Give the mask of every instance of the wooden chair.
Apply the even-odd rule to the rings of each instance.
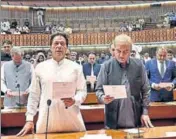
[[[176,100],[176,89],[174,89],[173,92],[173,100]]]

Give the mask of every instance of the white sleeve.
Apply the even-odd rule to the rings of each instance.
[[[75,105],[80,106],[78,105],[82,105],[80,104],[83,103],[87,95],[87,92],[86,81],[83,74],[82,69],[83,68],[78,68],[77,81],[76,85],[77,84],[76,94],[74,98],[75,100]]]
[[[27,108],[26,117],[26,121],[33,121],[34,116],[36,115],[40,99],[41,91],[40,93],[41,89],[40,83],[40,79],[39,72],[40,74],[39,67],[36,67],[36,69],[33,76],[31,85],[29,89],[29,94]]]
[[[1,68],[1,91],[5,93],[6,93],[6,92],[8,89],[6,85],[6,82],[4,72],[4,64],[6,63],[4,63]]]
[[[30,73],[31,71],[31,78],[29,87],[26,89],[26,93],[29,93],[29,91],[32,86],[32,81],[34,77],[35,79],[35,71],[33,65],[31,63]]]

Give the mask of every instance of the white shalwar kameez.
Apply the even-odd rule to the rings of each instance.
[[[47,100],[50,99],[52,100],[52,104],[51,102],[49,117],[48,132],[63,132],[82,131],[86,131],[85,127],[79,107],[81,103],[85,100],[87,94],[86,87],[86,83],[85,79],[83,75],[82,68],[78,64],[66,59],[61,60],[59,63],[52,59],[49,60],[45,61],[37,65],[35,72],[36,76],[32,82],[32,84],[31,91],[29,96],[27,108],[26,119],[28,121],[33,121],[33,117],[36,115],[38,107],[38,102],[39,104],[39,114],[36,128],[36,132],[39,133],[45,133],[46,128],[47,114],[48,107],[47,104]],[[66,109],[64,104],[63,101],[54,99],[52,96],[52,88],[53,82],[72,82],[76,83],[76,92],[74,98],[76,103],[67,109]]]

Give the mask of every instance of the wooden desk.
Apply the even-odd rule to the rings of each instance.
[[[84,105],[94,104],[98,104],[98,102],[95,92],[88,92],[87,96],[83,104]]]
[[[1,106],[1,110],[3,108],[4,96],[1,96],[1,104],[0,102]]]
[[[174,89],[173,92],[173,100],[176,100],[176,89]]]
[[[80,139],[80,137],[82,137],[86,134],[104,134],[104,133],[109,136],[112,136],[112,139],[124,139],[126,135],[126,133],[122,130],[97,130],[95,131],[78,132],[76,133],[56,133],[48,134],[48,139]],[[145,132],[143,136],[145,138],[162,138],[166,137],[166,132],[176,132],[176,126],[170,126],[166,127],[156,127],[147,129],[145,128],[140,129],[145,131]],[[23,137],[18,138],[21,139],[44,139],[45,137],[45,135],[43,134],[36,134],[33,136],[29,134]],[[17,137],[15,136],[3,136],[2,139],[17,139]],[[174,138],[176,138],[175,136]],[[32,138],[33,137],[35,138]]]
[[[151,103],[149,109],[149,115],[152,121],[155,126],[162,126],[175,125],[176,121],[176,102],[171,102],[173,103]],[[94,128],[92,127],[100,123],[101,125],[101,127],[103,127],[104,119],[104,105],[100,105],[83,105],[80,107],[83,118],[86,125],[88,129],[100,129],[98,128]],[[2,128],[11,127],[21,127],[24,125],[25,121],[25,115],[26,109],[17,109],[19,110],[14,110],[9,112],[2,110],[1,113],[1,126]],[[37,116],[35,118],[37,121]],[[91,127],[89,128],[88,126],[90,125]]]

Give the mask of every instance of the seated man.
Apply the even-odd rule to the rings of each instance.
[[[29,89],[33,75],[34,69],[32,65],[28,62],[22,59],[24,54],[23,51],[19,48],[12,48],[11,50],[11,54],[12,60],[7,62],[2,65],[1,72],[1,92],[2,90],[5,94],[4,101],[4,108],[13,108],[22,104],[25,105],[27,104]],[[19,94],[20,92],[21,94]],[[20,95],[20,97],[18,96]]]
[[[96,59],[95,53],[91,52],[90,52],[88,56],[88,62],[84,64],[83,65],[83,72],[86,79],[88,75],[89,76],[94,76],[96,78],[98,76],[101,66],[100,64],[95,63]],[[87,81],[87,90],[88,92],[92,92],[96,91],[94,90],[95,86],[95,82],[93,83],[92,83],[89,81]]]
[[[167,49],[165,48],[161,48],[159,47],[156,52],[156,58],[153,59],[146,62],[146,65],[145,65],[149,80],[150,80],[151,89],[150,94],[150,99],[152,102],[168,101],[172,101],[173,99],[173,88],[175,87],[176,83],[176,69],[174,61],[168,60],[166,60],[167,56]],[[168,83],[164,85],[163,84],[163,83]],[[168,84],[169,83],[171,84]]]

